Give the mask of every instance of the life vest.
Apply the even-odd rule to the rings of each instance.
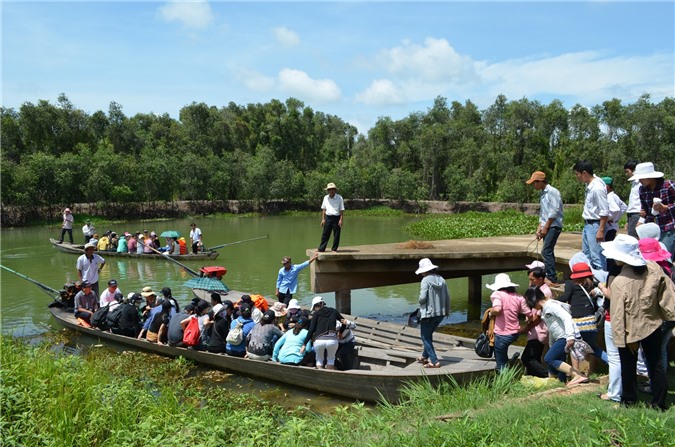
[[[267,311],[269,307],[269,305],[266,299],[261,295],[255,295],[251,294],[250,296],[253,302],[254,306],[261,310],[263,312]]]
[[[178,243],[180,247],[180,255],[184,255],[188,253],[185,239],[181,237],[181,238],[178,239]]]

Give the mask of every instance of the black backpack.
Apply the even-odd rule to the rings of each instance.
[[[109,304],[100,308],[94,312],[90,320],[91,326],[100,329],[104,331],[109,330],[111,327],[107,318],[109,311]]]
[[[123,307],[128,304],[120,304],[112,311],[107,313],[106,320],[107,324],[112,328],[117,328],[122,315]]]

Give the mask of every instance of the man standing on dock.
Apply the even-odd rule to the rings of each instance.
[[[546,277],[551,284],[557,284],[558,280],[556,272],[554,249],[563,226],[563,206],[560,191],[548,184],[545,173],[541,171],[535,171],[526,183],[533,186],[536,190],[541,191],[540,200],[540,213],[539,224],[536,234],[537,241],[543,239],[543,244],[541,253],[544,260]]]
[[[333,233],[333,240],[332,251],[337,253],[339,244],[342,224],[343,224],[344,204],[343,198],[339,194],[335,194],[337,189],[335,183],[328,183],[326,190],[328,193],[324,198],[321,206],[322,212],[322,216],[321,225],[323,229],[321,241],[318,251],[325,252],[330,236],[332,230]]]
[[[604,241],[605,226],[606,226],[609,214],[609,209],[606,186],[602,179],[594,175],[593,167],[591,163],[585,160],[580,160],[574,165],[573,170],[578,181],[586,184],[584,205],[582,215],[585,222],[582,237],[582,250],[589,260],[593,268],[599,270],[607,270],[605,257],[602,254],[602,249],[599,243]]]
[[[288,306],[293,295],[297,290],[299,272],[310,265],[314,261],[319,257],[318,253],[315,253],[313,257],[301,264],[292,265],[291,258],[287,256],[283,257],[281,262],[283,266],[279,270],[276,284],[275,295],[278,301],[283,303]]]

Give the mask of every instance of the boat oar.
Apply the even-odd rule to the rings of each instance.
[[[208,248],[208,251],[212,251],[228,246],[242,243],[261,239],[268,238],[270,237],[267,233],[265,236],[257,237],[243,240],[230,243],[223,244]]]
[[[60,291],[56,290],[27,276],[20,273],[0,264],[0,267],[18,276],[31,282],[47,292],[56,294],[60,295]]]
[[[163,256],[168,260],[178,265],[184,269],[190,274],[196,277],[200,276],[200,274],[183,264],[169,256],[169,252],[159,252],[161,251],[155,249],[152,245],[144,244],[146,243],[141,242],[143,245],[149,248],[154,251],[154,252]]]

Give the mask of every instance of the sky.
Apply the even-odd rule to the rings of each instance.
[[[232,102],[241,105],[296,98],[314,110],[336,115],[366,133],[382,116],[401,120],[412,113],[428,111],[437,96],[463,103],[469,99],[482,110],[490,106],[501,93],[510,101],[525,98],[547,104],[558,98],[568,109],[578,104],[589,107],[617,97],[625,104],[635,102],[642,94],[649,94],[655,103],[675,95],[675,2],[565,1],[384,2],[190,1],[45,1],[41,2],[2,0],[2,107],[18,109],[23,103],[44,100],[54,103],[63,92],[76,107],[90,113],[105,111],[114,100],[128,117],[141,113],[168,114],[177,119],[181,108],[195,102],[221,108]]]

